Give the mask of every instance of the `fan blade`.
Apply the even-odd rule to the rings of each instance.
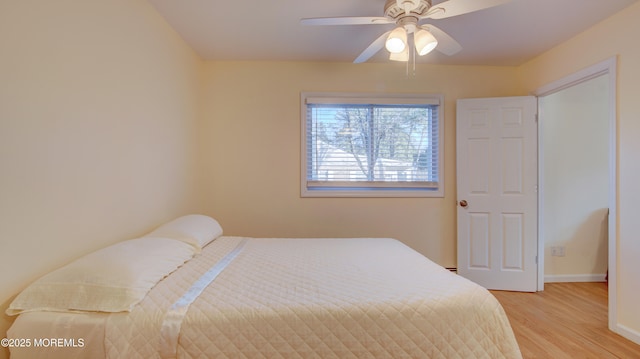
[[[378,38],[367,47],[354,61],[354,63],[361,63],[366,61],[378,52],[384,45],[388,36],[392,31],[387,31]]]
[[[357,25],[380,24],[387,24],[394,23],[394,21],[388,18],[384,17],[330,17],[326,18],[309,18],[301,19],[301,24],[306,25]]]
[[[447,18],[460,15],[485,9],[504,4],[512,0],[448,0],[433,6],[429,11],[429,15],[425,16],[428,18],[439,19]]]
[[[438,44],[436,50],[446,55],[450,56],[462,50],[461,45],[454,39],[445,32],[434,25],[428,24],[420,27],[432,33],[434,37],[438,40]]]

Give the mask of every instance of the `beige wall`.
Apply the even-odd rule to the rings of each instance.
[[[80,255],[110,243],[139,235],[164,220],[199,209],[219,219],[227,234],[262,236],[393,236],[445,266],[455,266],[455,100],[462,98],[521,95],[619,53],[618,104],[619,145],[618,322],[633,333],[640,333],[640,313],[634,307],[640,292],[637,276],[640,272],[637,210],[634,204],[640,202],[639,121],[640,48],[633,46],[640,31],[640,3],[521,67],[418,66],[416,77],[406,78],[402,64],[368,64],[212,62],[203,64],[144,0],[120,0],[96,2],[69,0],[50,2],[25,0],[0,2],[0,185],[0,311],[4,309],[13,295],[38,276]],[[300,91],[425,92],[445,95],[445,198],[395,199],[350,199],[300,198]],[[0,337],[4,336],[8,318],[1,316]]]
[[[227,235],[316,237],[385,236],[397,238],[442,265],[454,267],[456,263],[455,120],[455,101],[460,98],[515,95],[519,93],[515,68],[502,67],[419,66],[415,75],[407,78],[403,64],[363,64],[251,62],[207,62],[205,76],[205,121],[201,130],[204,154],[208,156],[203,163],[205,188],[206,210],[220,221]],[[445,198],[300,198],[300,128],[301,120],[300,95],[301,91],[406,92],[440,93],[445,96],[444,120],[445,142]]]
[[[13,296],[35,278],[83,254],[111,243],[140,235],[163,221],[196,208],[195,187],[196,138],[202,61],[185,44],[145,0],[75,1],[20,0],[0,2],[0,310],[0,337],[4,337],[9,320],[3,313]],[[0,358],[7,354],[0,350]]]
[[[636,46],[638,33],[640,35],[640,3],[636,3],[592,28],[522,66],[520,70],[522,81],[526,88],[531,91],[577,71],[617,55],[618,63],[617,92],[618,158],[617,157],[618,175],[617,213],[618,217],[617,230],[617,316],[614,320],[618,325],[618,330],[640,343],[640,312],[637,305],[640,294],[640,282],[638,278],[640,271],[640,241],[637,236],[640,231],[639,211],[636,203],[640,203],[640,191],[637,186],[640,181],[640,162],[637,157],[640,152],[640,80],[640,47]]]
[[[552,94],[541,97],[539,101],[541,116],[539,127],[541,150],[544,155],[542,174],[542,185],[543,189],[541,219],[544,224],[541,233],[545,246],[545,281],[592,281],[596,278],[604,279],[607,268],[609,185],[609,75],[603,75]],[[552,247],[564,247],[564,256],[552,256]]]

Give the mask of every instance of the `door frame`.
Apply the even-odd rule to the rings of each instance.
[[[539,88],[533,94],[539,98],[552,94],[602,75],[609,74],[609,88],[609,182],[608,194],[609,202],[608,249],[608,309],[609,327],[612,331],[616,324],[615,319],[617,315],[617,228],[618,224],[617,217],[617,102],[616,88],[617,78],[617,57],[615,56]],[[543,134],[538,131],[538,182],[539,186],[538,195],[538,291],[544,290],[544,248],[545,244],[543,226],[544,217],[542,213],[544,186],[543,179],[544,150],[542,143]],[[540,122],[544,120],[543,115],[538,107],[539,118],[538,127],[540,129]]]

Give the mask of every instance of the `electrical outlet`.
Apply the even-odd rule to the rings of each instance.
[[[552,246],[551,249],[551,255],[554,256],[564,257],[565,255],[565,247],[563,246]]]

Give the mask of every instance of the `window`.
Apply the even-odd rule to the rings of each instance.
[[[302,93],[302,197],[442,197],[444,193],[442,177],[442,135],[440,109],[443,98],[439,95],[379,95],[320,93]]]

